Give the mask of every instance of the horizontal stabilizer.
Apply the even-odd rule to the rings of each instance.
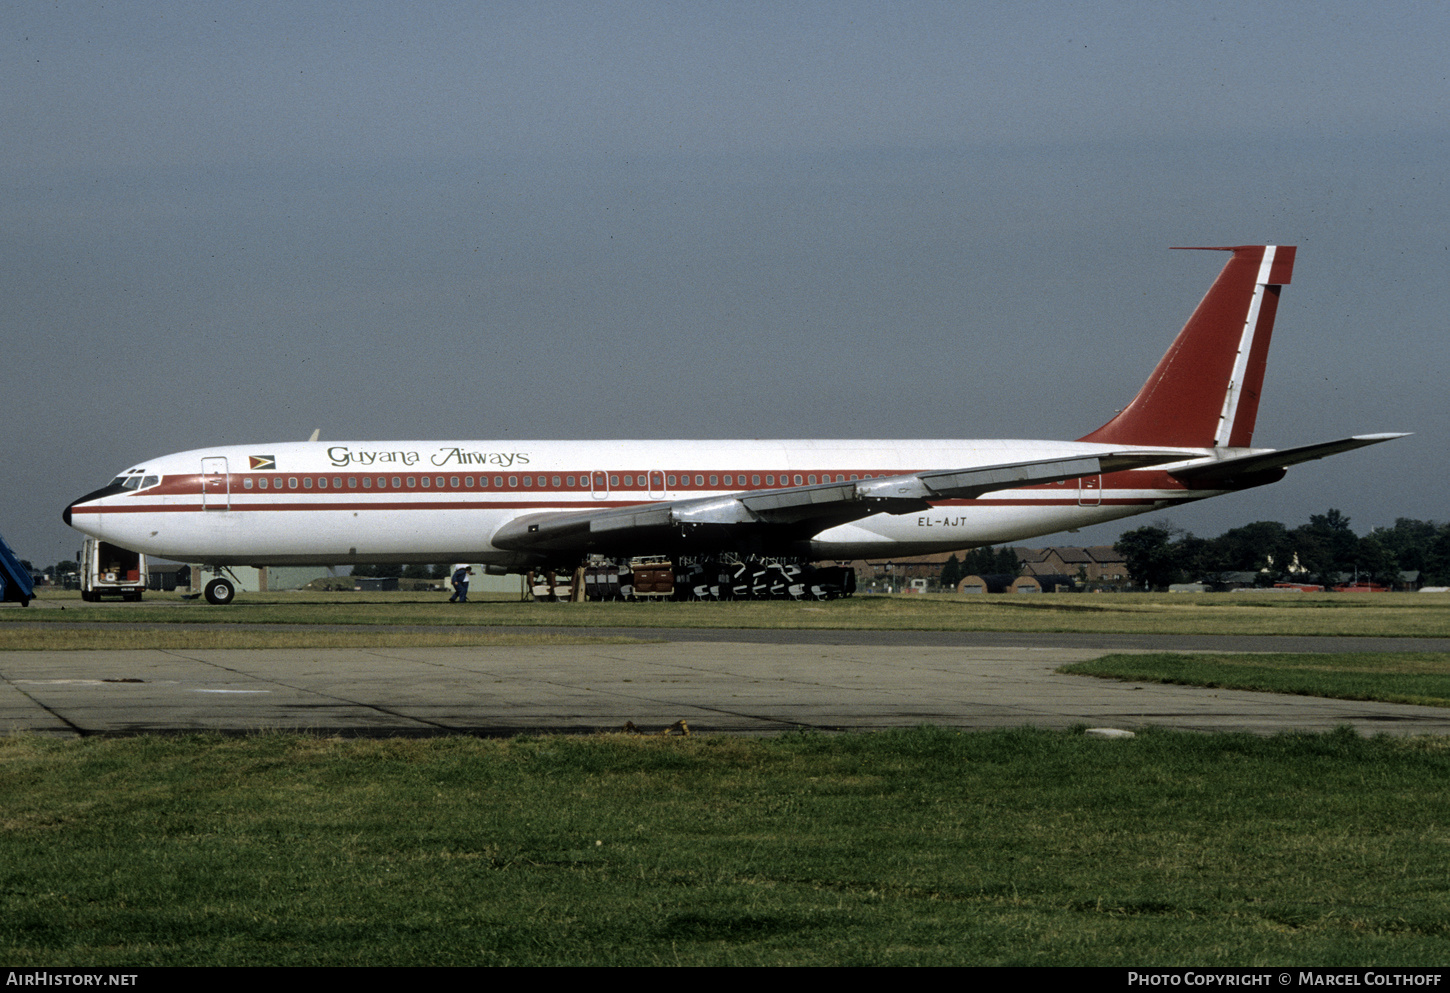
[[[1226,459],[1173,470],[1171,474],[1180,479],[1200,486],[1224,483],[1261,473],[1323,458],[1332,455],[1407,436],[1407,433],[1382,433],[1356,436],[1330,442]]]

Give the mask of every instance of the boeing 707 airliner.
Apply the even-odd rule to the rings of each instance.
[[[1250,446],[1280,289],[1290,282],[1296,249],[1262,244],[1215,249],[1231,253],[1223,270],[1135,398],[1107,424],[1074,441],[1021,440],[393,441],[293,442],[203,448],[148,460],[65,508],[67,525],[130,550],[209,566],[434,562],[483,562],[492,573],[573,568],[592,555],[762,555],[811,560],[914,555],[1009,542],[1154,511],[1277,481],[1291,465],[1403,436],[1377,433],[1280,451]],[[236,587],[220,575],[205,588],[212,603],[230,602]]]

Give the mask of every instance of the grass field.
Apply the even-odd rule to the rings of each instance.
[[[293,736],[80,739],[0,738],[0,951],[8,965],[693,964],[1442,965],[1449,954],[1450,739],[1359,739],[1353,732],[1268,738],[1147,731],[1128,741],[1032,730],[960,734],[923,728],[915,732],[774,738],[573,738],[346,740]],[[248,595],[228,609],[151,594],[146,602],[0,610],[0,648],[299,647],[626,641],[629,627],[740,627],[1450,636],[1450,596],[1134,595],[1002,598],[864,597],[831,603],[533,605],[496,600],[459,607],[410,594]],[[1450,703],[1450,654],[1114,656],[1069,671],[1354,698]],[[517,628],[614,627],[618,638]]]
[[[1203,654],[1144,653],[1140,654],[1115,654],[1062,667],[1061,672],[1143,682],[1154,682],[1295,694],[1342,699],[1365,700],[1450,707],[1450,653],[1335,653],[1313,654],[1266,653],[1217,655]]]
[[[285,736],[0,741],[0,954],[9,966],[287,964],[705,964],[1442,965],[1450,956],[1449,741],[1332,735],[1265,738],[1152,731],[1126,741],[1030,730],[971,734],[926,729],[864,736],[791,735],[780,738],[578,738],[343,740]]]
[[[76,594],[50,594],[46,602],[60,602],[66,609],[0,609],[0,648],[11,647],[17,632],[5,622],[96,622],[158,626],[201,623],[223,627],[248,624],[447,628],[449,641],[417,640],[432,637],[423,631],[409,635],[411,644],[475,644],[468,632],[496,627],[646,627],[767,628],[1359,636],[1450,637],[1450,594],[1056,594],[1029,596],[862,596],[824,603],[780,602],[551,604],[499,599],[454,606],[438,595],[325,593],[242,594],[234,605],[220,608],[166,594],[152,594],[141,604],[83,604]],[[226,647],[280,647],[274,643],[251,643],[239,634]]]

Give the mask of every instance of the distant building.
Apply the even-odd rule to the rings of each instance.
[[[1013,591],[1014,582],[1017,577],[1004,574],[990,574],[988,575],[971,575],[963,578],[956,588],[956,593],[965,594],[1004,593]]]
[[[1039,549],[1013,547],[1023,574],[1040,577],[1083,576],[1091,583],[1122,583],[1128,580],[1128,572],[1125,560],[1112,546],[1058,546]]]
[[[894,557],[888,560],[853,560],[827,563],[847,566],[853,569],[857,575],[858,592],[871,592],[873,586],[879,591],[885,587],[911,588],[914,580],[927,580],[927,588],[937,587],[945,563],[954,555],[959,559],[967,553],[964,551],[937,553],[927,555]],[[924,587],[917,586],[918,591]]]

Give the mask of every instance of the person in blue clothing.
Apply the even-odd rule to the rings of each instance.
[[[469,583],[468,577],[472,575],[473,571],[471,567],[461,566],[452,574],[451,581],[454,590],[454,594],[448,602],[467,602],[467,594]]]

